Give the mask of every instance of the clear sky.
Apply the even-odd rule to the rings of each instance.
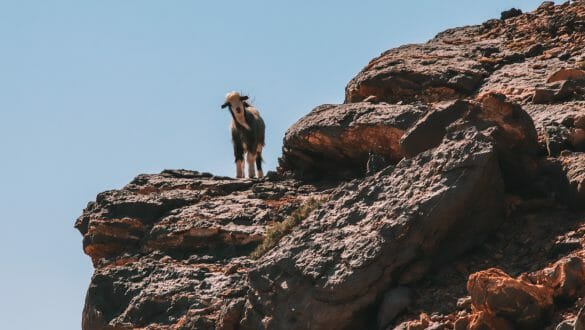
[[[480,23],[489,18],[498,18],[501,11],[513,7],[528,11],[537,7],[540,1],[488,0],[347,1],[337,0],[294,1],[102,0],[0,0],[0,298],[0,329],[79,329],[85,293],[93,270],[89,258],[82,253],[81,236],[72,225],[88,202],[101,191],[122,187],[139,173],[155,173],[167,168],[194,169],[232,176],[234,168],[228,130],[230,115],[220,108],[225,92],[239,90],[249,94],[265,119],[267,126],[267,144],[264,155],[266,169],[275,169],[285,129],[318,104],[342,102],[345,84],[371,59],[387,49],[406,43],[424,42],[445,28]]]

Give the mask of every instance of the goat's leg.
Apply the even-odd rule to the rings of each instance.
[[[250,178],[254,178],[255,176],[255,170],[256,154],[249,151],[247,153],[248,173],[248,177]]]
[[[237,141],[234,141],[233,145],[234,149],[235,162],[236,166],[236,177],[239,178],[243,178],[244,176],[244,151],[243,146],[241,143],[237,143]]]
[[[263,177],[262,162],[263,161],[262,156],[262,145],[259,145],[257,149],[256,158],[256,166],[258,175],[258,179],[259,178]]]
[[[236,160],[236,178],[243,178],[244,176],[244,161],[242,160]]]

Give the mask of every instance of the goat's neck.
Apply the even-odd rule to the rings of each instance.
[[[243,127],[247,130],[251,130],[251,129],[248,123],[247,123],[245,114],[247,110],[244,109],[241,113],[237,114],[238,113],[234,113],[230,108],[230,111],[235,122],[236,123]]]

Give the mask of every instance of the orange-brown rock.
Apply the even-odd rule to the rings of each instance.
[[[513,330],[514,326],[510,322],[503,318],[495,316],[494,314],[484,311],[480,311],[471,315],[465,322],[468,325],[465,327],[460,327],[461,329],[476,330]]]
[[[373,94],[380,100],[392,103],[400,102],[433,102],[458,99],[473,95],[478,91],[503,93],[516,102],[530,102],[537,84],[545,84],[554,73],[566,69],[551,80],[570,79],[581,77],[576,66],[585,44],[585,11],[582,3],[574,2],[570,6],[568,2],[562,5],[542,7],[528,14],[507,16],[505,20],[490,20],[479,26],[472,26],[447,30],[426,43],[418,45],[408,45],[387,51],[371,61],[346,87],[345,103],[360,101]]]
[[[432,323],[429,317],[426,313],[421,313],[418,320],[414,320],[405,322],[401,324],[394,329],[398,330],[421,330],[428,329],[428,328]]]
[[[582,297],[585,293],[585,251],[577,254],[563,258],[551,266],[542,270],[526,276],[527,279],[536,284],[544,286],[553,290],[553,298],[567,301],[573,301],[578,298]]]
[[[556,72],[548,78],[547,83],[549,83],[566,80],[578,80],[585,79],[585,71],[578,69],[562,69]]]
[[[496,316],[504,318],[516,325],[525,328],[533,328],[543,323],[546,319],[551,310],[553,303],[553,290],[547,287],[540,285],[535,285],[521,280],[515,279],[499,269],[492,268],[470,275],[467,285],[468,292],[471,295],[473,308],[478,311],[482,311]]]

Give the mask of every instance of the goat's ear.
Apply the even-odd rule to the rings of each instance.
[[[229,102],[224,103],[221,107],[222,109],[227,107],[229,104]]]
[[[249,97],[247,96],[240,96],[240,100],[243,101],[247,100]]]

